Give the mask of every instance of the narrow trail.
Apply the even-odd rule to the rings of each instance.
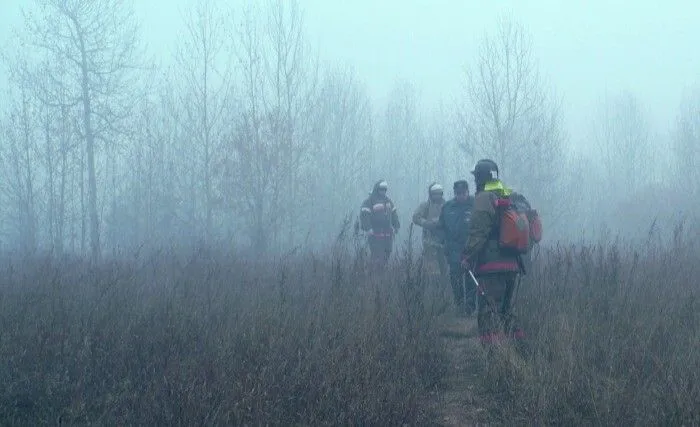
[[[476,318],[465,319],[446,314],[440,321],[440,335],[447,351],[448,372],[441,388],[430,393],[427,400],[428,408],[438,415],[434,421],[434,426],[466,426],[483,425],[488,423],[488,409],[479,390],[479,375],[482,370],[483,350],[477,340]]]

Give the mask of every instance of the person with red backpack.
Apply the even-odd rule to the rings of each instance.
[[[462,264],[467,270],[477,288],[478,310],[477,321],[481,343],[498,341],[512,333],[517,339],[524,334],[518,329],[513,330],[511,307],[511,300],[518,275],[525,273],[522,258],[541,237],[541,223],[536,210],[532,209],[526,198],[506,187],[499,178],[498,165],[492,159],[482,159],[477,162],[472,173],[475,179],[476,191],[471,219],[468,239],[462,257]]]

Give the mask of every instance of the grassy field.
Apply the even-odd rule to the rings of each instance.
[[[38,257],[0,261],[0,424],[109,424],[186,425],[295,424],[426,425],[434,417],[421,402],[428,391],[441,389],[445,374],[445,348],[440,344],[437,317],[444,309],[445,297],[422,279],[414,256],[398,248],[398,259],[384,275],[371,275],[362,268],[363,260],[350,243],[322,256],[301,253],[266,261],[220,252],[163,253],[138,260],[107,261],[95,267],[81,261]],[[517,296],[516,311],[530,338],[517,352],[509,347],[483,353],[473,366],[481,371],[479,389],[490,403],[488,419],[493,423],[620,424],[700,424],[700,313],[699,287],[700,261],[697,232],[679,231],[671,243],[651,241],[641,250],[614,242],[584,246],[555,246],[542,249]]]
[[[428,311],[417,300],[402,266],[375,280],[359,270],[353,253],[341,250],[322,259],[305,255],[267,262],[239,259],[236,255],[199,252],[183,256],[171,253],[136,262],[107,262],[95,268],[78,261],[57,261],[46,257],[4,262],[0,268],[0,397],[0,424],[79,423],[159,425],[246,424],[350,424],[393,425],[426,421],[429,415],[421,411],[420,401],[426,389],[440,381],[443,365]]]
[[[698,229],[688,230],[678,227],[671,242],[657,242],[652,231],[646,245],[634,247],[614,241],[596,245],[556,247],[542,252],[532,275],[523,284],[517,307],[520,318],[530,336],[523,351],[516,355],[509,349],[493,352],[483,376],[483,389],[494,396],[492,412],[495,420],[544,424],[649,425],[697,425],[700,421],[700,252]]]

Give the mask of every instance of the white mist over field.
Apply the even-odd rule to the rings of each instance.
[[[403,223],[408,226],[412,211],[425,197],[428,184],[438,180],[450,191],[452,182],[465,177],[480,157],[496,159],[508,184],[526,193],[543,212],[548,239],[576,239],[609,230],[629,236],[651,226],[654,218],[667,230],[690,211],[676,202],[687,199],[688,190],[677,188],[680,180],[696,193],[700,175],[693,165],[699,154],[700,60],[697,52],[699,6],[692,2],[608,2],[563,3],[552,1],[453,2],[445,1],[266,2],[183,0],[136,2],[110,0],[69,2],[4,0],[0,15],[2,136],[0,146],[3,165],[0,244],[5,248],[57,248],[83,253],[180,242],[217,242],[264,251],[301,245],[326,246],[347,218],[356,216],[361,202],[376,180],[387,179]],[[84,80],[76,29],[81,25],[88,47]],[[93,96],[88,131],[83,93]]]

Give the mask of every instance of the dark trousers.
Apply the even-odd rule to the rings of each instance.
[[[448,251],[448,259],[450,274],[450,282],[452,289],[455,304],[459,307],[464,309],[467,313],[474,310],[476,305],[476,290],[475,285],[469,276],[466,270],[461,266],[461,250],[459,251]]]
[[[383,269],[389,261],[393,245],[393,238],[389,237],[378,237],[370,236],[368,240],[371,256],[371,263],[374,268]]]
[[[483,275],[477,278],[484,295],[478,294],[478,311],[477,320],[479,333],[481,337],[486,337],[490,335],[504,333],[510,333],[512,326],[512,298],[516,283],[517,273],[511,272],[502,272]]]

